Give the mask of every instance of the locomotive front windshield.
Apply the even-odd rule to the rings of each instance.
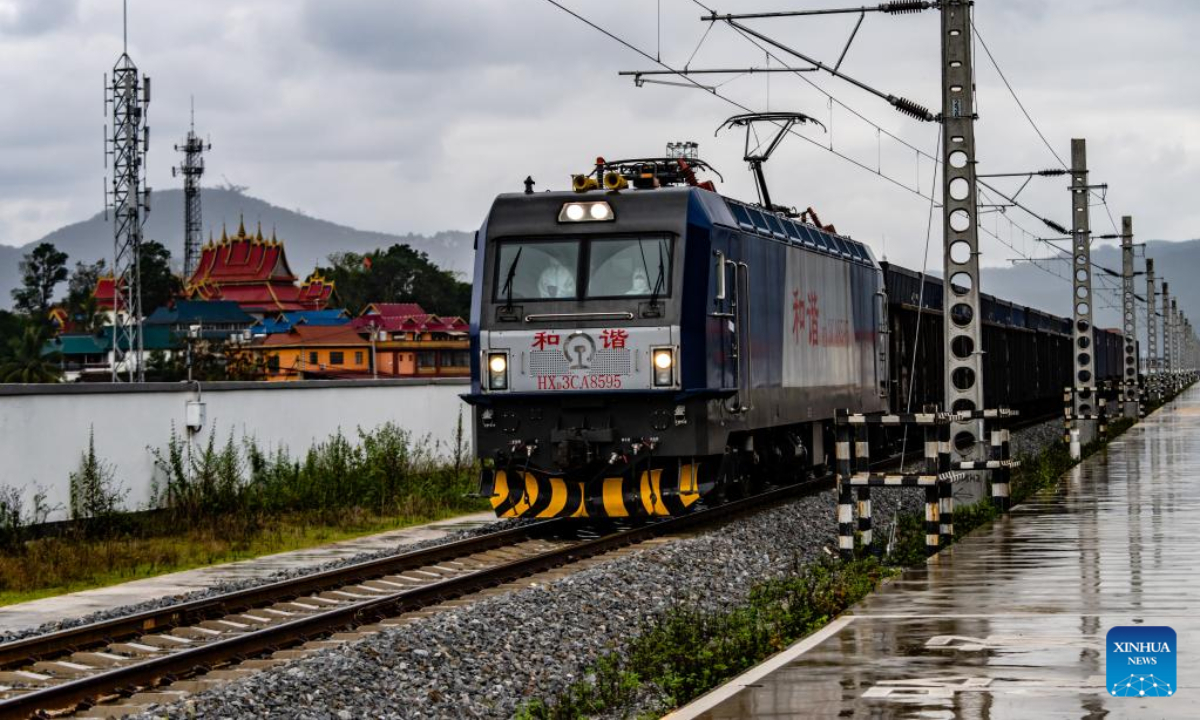
[[[600,237],[566,240],[502,241],[499,245],[496,268],[495,299],[499,301],[514,300],[564,300],[654,297],[667,297],[672,257],[672,243],[668,236],[657,235],[634,237]]]

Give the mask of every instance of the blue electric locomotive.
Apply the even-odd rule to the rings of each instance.
[[[801,479],[826,462],[828,425],[839,407],[871,412],[886,410],[888,390],[887,306],[881,269],[867,247],[817,224],[724,197],[695,178],[696,161],[662,158],[598,164],[595,177],[577,176],[574,192],[527,192],[498,196],[478,234],[471,319],[474,437],[482,467],[481,490],[502,517],[635,517],[679,514],[710,494],[741,494],[768,480]]]

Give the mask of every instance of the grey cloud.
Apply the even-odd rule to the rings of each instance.
[[[0,14],[0,34],[25,35],[39,35],[49,32],[73,21],[78,15],[78,0],[18,0],[11,4],[7,20],[4,14]],[[0,10],[5,9],[0,4]]]
[[[171,144],[186,132],[188,96],[197,95],[197,127],[214,140],[206,181],[246,183],[279,205],[304,207],[312,214],[366,228],[404,232],[475,227],[496,193],[520,189],[520,179],[532,172],[541,188],[562,187],[594,157],[656,153],[667,140],[698,139],[704,155],[725,173],[728,194],[754,197],[737,136],[711,137],[714,126],[736,109],[703,92],[659,86],[635,87],[615,71],[653,65],[541,0],[143,0],[131,6],[130,47],[136,61],[157,83],[150,115],[155,140],[148,163],[154,187],[173,186]],[[1200,215],[1185,195],[1200,179],[1196,145],[1200,76],[1190,72],[1200,57],[1191,37],[1200,3],[1189,0],[1071,0],[997,0],[977,4],[977,24],[1060,155],[1072,136],[1088,135],[1097,176],[1111,182],[1114,212],[1138,215],[1139,234],[1179,238],[1195,234]],[[0,83],[9,93],[0,111],[0,188],[0,241],[20,242],[99,210],[101,109],[99,81],[121,48],[119,1],[0,0],[1,33],[40,32],[0,46]],[[766,169],[779,200],[820,209],[823,218],[880,249],[885,234],[890,258],[920,266],[928,203],[808,144],[788,141]],[[845,69],[886,90],[934,106],[938,98],[935,16],[869,17],[846,62]],[[1054,164],[980,53],[980,158],[990,171],[1021,170]],[[652,53],[658,52],[657,2],[562,0],[574,9]],[[917,180],[912,151],[883,141],[881,153],[875,131],[839,111],[833,131],[835,146],[872,168],[881,154],[884,170],[911,185]],[[765,107],[768,81],[772,108],[827,113],[826,98],[793,77],[735,79],[720,90],[752,107]],[[834,61],[856,18],[762,24],[785,42]],[[678,67],[689,59],[706,27],[689,0],[662,0],[662,55]],[[824,76],[812,80],[922,149],[932,150],[936,128],[911,122],[870,96]],[[726,28],[717,27],[701,47],[693,67],[762,65],[763,54]],[[1044,182],[1025,191],[1031,204],[1061,221],[1069,199],[1060,183]],[[984,262],[1001,265],[1014,253],[986,239]],[[754,8],[786,9],[792,0],[759,0]],[[22,230],[19,238],[4,229],[5,221]],[[923,192],[931,181],[926,167],[920,176]],[[1010,211],[1027,228],[1037,222]]]

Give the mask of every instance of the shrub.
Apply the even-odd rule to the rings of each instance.
[[[69,474],[70,515],[73,520],[92,519],[105,520],[115,515],[120,511],[128,492],[116,481],[113,467],[99,459],[95,451],[94,430],[90,428],[88,449],[82,454],[79,469],[75,472]]]

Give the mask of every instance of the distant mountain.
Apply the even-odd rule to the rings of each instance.
[[[284,242],[292,269],[303,277],[335,251],[364,252],[402,242],[426,252],[435,264],[469,278],[472,269],[473,232],[443,231],[432,236],[391,234],[358,230],[282,208],[229,188],[204,188],[202,200],[206,227],[219,228],[223,218],[232,233],[242,215],[251,231],[260,220],[267,235],[273,228]],[[1047,261],[1044,270],[1026,264],[1005,268],[984,268],[981,287],[987,293],[1061,315],[1071,313],[1069,267],[1065,261]],[[11,307],[10,290],[19,283],[18,261],[39,242],[48,241],[69,254],[71,263],[112,257],[112,226],[99,214],[85,221],[71,224],[21,248],[0,245],[0,307]],[[1200,276],[1200,239],[1182,242],[1151,241],[1145,251],[1155,259],[1158,278],[1167,280],[1188,316],[1200,319],[1200,284],[1193,279]],[[178,264],[182,258],[183,191],[169,190],[155,193],[145,237],[165,243]],[[1119,327],[1118,298],[1110,293],[1098,295],[1095,320],[1098,327]],[[1093,250],[1093,262],[1119,273],[1121,265],[1119,248],[1108,245]],[[1120,279],[1097,272],[1094,283],[1119,287]],[[1145,294],[1145,278],[1140,275],[1134,283],[1140,296]],[[1144,315],[1138,315],[1139,326],[1144,333]]]
[[[982,273],[981,289],[986,293],[1065,316],[1071,314],[1071,287],[1069,262],[1063,260],[1041,262],[1044,270],[1029,264],[1022,264],[1007,268],[985,268]],[[1200,318],[1200,284],[1194,280],[1200,276],[1200,239],[1181,242],[1150,241],[1144,249],[1146,256],[1154,258],[1156,277],[1169,283],[1172,296],[1177,298],[1184,313],[1193,319]],[[1118,273],[1117,278],[1097,269],[1093,276],[1094,288],[1121,288],[1121,253],[1118,247],[1107,245],[1092,249],[1092,263]],[[1097,327],[1120,328],[1119,293],[1097,290],[1093,321]],[[1143,274],[1135,277],[1135,292],[1142,297],[1146,295],[1146,280]],[[1146,320],[1144,306],[1139,306],[1137,317],[1139,334],[1145,334]],[[1143,270],[1142,248],[1137,248],[1136,269]]]
[[[273,229],[285,245],[289,262],[294,272],[303,277],[332,253],[347,251],[364,252],[402,242],[427,253],[432,261],[442,268],[468,276],[472,270],[473,232],[445,231],[429,236],[412,234],[398,235],[360,230],[308,216],[299,211],[282,208],[232,189],[205,187],[202,196],[205,226],[215,228],[219,238],[222,219],[234,233],[240,217],[244,217],[248,231],[253,232],[259,221],[268,237]],[[21,282],[18,264],[22,256],[43,240],[68,253],[71,268],[78,261],[92,262],[103,257],[112,262],[112,223],[101,213],[87,220],[67,225],[24,247],[0,246],[0,308],[11,307],[11,290]],[[155,191],[144,237],[164,243],[172,254],[173,262],[181,266],[183,250],[183,190]],[[65,293],[65,282],[58,290]]]

